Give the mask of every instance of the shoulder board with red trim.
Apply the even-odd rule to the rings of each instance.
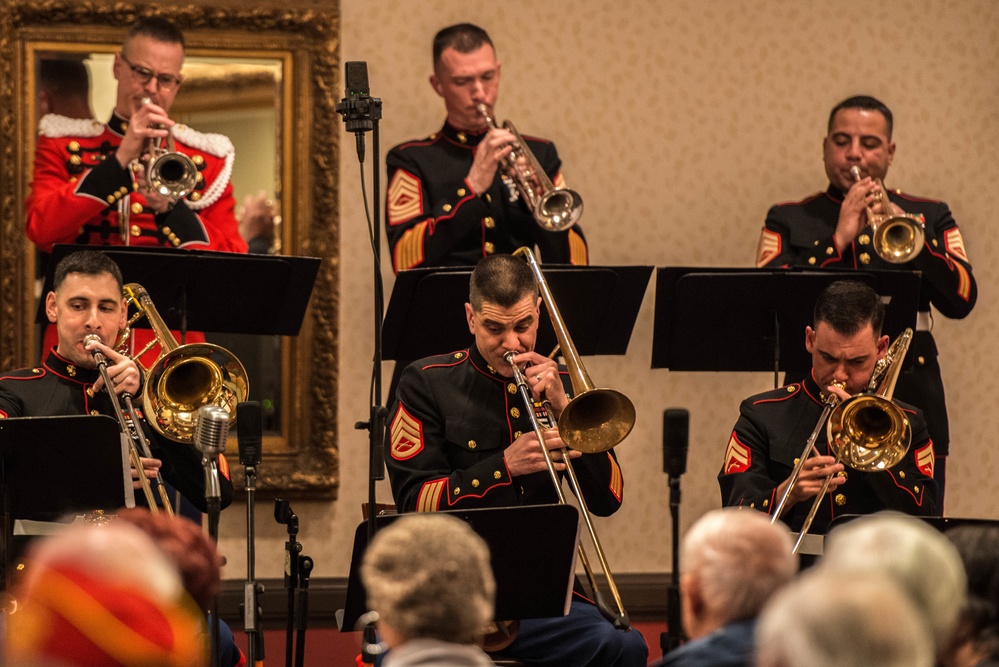
[[[396,150],[404,150],[411,147],[424,146],[432,144],[439,140],[444,134],[440,132],[436,132],[422,139],[413,139],[400,144],[395,147]]]
[[[467,350],[461,350],[446,354],[424,359],[420,370],[425,370],[431,368],[453,366],[464,362],[469,356]]]
[[[38,126],[39,135],[49,138],[72,137],[95,137],[101,135],[104,131],[104,123],[96,119],[76,119],[54,114],[47,114],[40,119]]]
[[[25,380],[38,379],[43,377],[48,373],[44,367],[33,367],[31,368],[24,368],[10,371],[4,374],[0,374],[0,380]]]
[[[812,201],[825,194],[824,190],[808,196],[798,201],[790,201],[780,202],[774,205],[775,207],[794,206],[806,204]]]
[[[756,405],[768,403],[781,402],[797,395],[802,390],[801,383],[793,383],[752,397],[752,404]]]

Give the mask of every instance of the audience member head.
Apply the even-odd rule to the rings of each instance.
[[[954,545],[938,531],[916,518],[894,512],[881,512],[854,521],[834,529],[827,538],[824,555],[819,565],[841,579],[847,580],[861,573],[879,573],[895,581],[914,601],[917,609],[927,621],[936,651],[942,651],[948,648],[967,589],[966,577],[961,559]]]
[[[205,616],[186,593],[177,570],[149,535],[128,522],[112,520],[105,525],[75,524],[53,536],[40,539],[27,556],[24,577],[16,582],[14,594],[20,606],[9,618],[8,659],[11,665],[59,665],[63,667],[159,666],[182,667],[207,663]]]
[[[690,639],[701,637],[730,622],[756,617],[769,597],[778,589],[790,581],[797,570],[797,559],[792,553],[792,541],[787,529],[772,524],[765,515],[754,511],[727,508],[712,511],[701,517],[685,535],[680,553],[681,588],[684,627]]]
[[[968,582],[968,595],[961,612],[950,650],[943,658],[945,667],[974,667],[985,661],[999,661],[999,527],[992,525],[964,524],[948,530],[945,535],[956,547],[964,564]]]
[[[775,595],[761,613],[756,630],[756,667],[930,667],[934,664],[932,639],[927,630],[926,621],[917,610],[912,600],[893,579],[870,573],[855,573],[845,576],[820,568],[807,572]]]
[[[378,533],[365,554],[362,566],[362,576],[367,594],[368,606],[379,614],[379,629],[390,647],[415,639],[434,639],[455,643],[471,643],[480,637],[487,622],[492,619],[495,594],[495,585],[487,545],[468,525],[456,518],[443,514],[418,513],[401,517]]]
[[[220,591],[220,576],[221,558],[216,545],[199,525],[182,517],[171,516],[163,512],[154,514],[145,508],[136,507],[118,512],[116,521],[132,524],[150,536],[179,572],[185,589],[202,610],[208,611],[213,601]]]
[[[88,119],[93,117],[89,100],[90,79],[88,69],[81,58],[59,57],[52,57],[39,60],[37,82],[37,100],[36,119],[50,113],[77,119]]]

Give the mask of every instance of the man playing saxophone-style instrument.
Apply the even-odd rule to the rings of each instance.
[[[896,269],[921,271],[922,277],[915,335],[894,395],[924,411],[937,454],[932,473],[939,486],[941,509],[950,439],[944,389],[932,333],[931,305],[946,318],[963,318],[969,314],[977,301],[977,287],[962,235],[946,203],[881,188],[895,154],[892,112],[879,99],[856,95],[838,104],[831,112],[823,148],[825,168],[830,184],[827,190],[798,202],[778,204],[769,210],[757,251],[757,267],[808,267],[842,269]],[[910,213],[923,222],[924,240],[916,240],[915,257],[899,264],[880,257],[867,213],[868,206],[876,216]],[[859,170],[859,180],[851,171]]]
[[[550,417],[556,420],[568,403],[571,390],[567,370],[534,350],[539,322],[541,297],[528,263],[509,255],[495,255],[481,260],[471,274],[469,303],[464,307],[469,328],[475,340],[471,348],[420,360],[407,366],[401,377],[386,433],[386,463],[397,507],[403,512],[546,504],[558,501],[541,446],[549,450],[559,474],[566,469],[563,457],[570,457],[589,509],[599,517],[615,513],[623,501],[623,478],[614,450],[589,454],[567,449],[556,427],[543,430],[543,444],[533,429],[528,406],[520,400],[511,365],[503,357],[513,351],[513,362],[523,366],[534,401],[550,400]],[[589,601],[574,595],[567,617],[522,620],[516,640],[500,654],[538,665],[565,665],[613,667],[645,666],[648,648],[638,630],[618,631]]]
[[[831,393],[844,400],[867,389],[877,362],[887,353],[889,340],[881,331],[885,310],[878,293],[861,282],[844,280],[831,283],[820,295],[815,305],[813,325],[806,328],[805,346],[812,358],[812,370],[803,381],[747,398],[740,407],[741,414],[730,437],[718,477],[723,505],[746,507],[772,514],[790,485],[791,473],[821,415],[826,397]],[[810,532],[824,534],[831,520],[846,514],[869,514],[886,508],[916,515],[931,516],[937,514],[936,487],[933,477],[933,447],[921,411],[895,400],[911,425],[911,444],[902,461],[881,472],[865,472],[846,468],[833,457],[824,426],[814,445],[820,454],[807,458],[800,475],[788,494],[781,518],[793,530],[800,531],[825,479],[831,476],[827,497],[821,502]]]
[[[501,163],[510,156],[515,136],[505,128],[490,128],[478,105],[484,105],[492,118],[498,96],[501,66],[488,33],[476,26],[465,23],[443,28],[434,38],[432,87],[444,101],[448,117],[441,129],[428,137],[397,145],[387,156],[388,183],[386,205],[386,230],[395,272],[413,268],[433,266],[474,266],[479,259],[495,253],[509,253],[523,246],[539,249],[543,262],[582,265],[588,264],[588,247],[579,224],[564,231],[541,230]],[[553,143],[542,139],[524,138],[555,187],[562,185],[561,161]]]

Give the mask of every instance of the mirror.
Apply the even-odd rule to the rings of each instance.
[[[210,340],[233,350],[251,373],[251,400],[261,400],[265,409],[264,462],[258,467],[258,490],[292,496],[335,497],[338,465],[336,434],[338,284],[337,127],[331,90],[339,89],[337,53],[338,17],[328,12],[282,8],[212,8],[193,5],[148,5],[142,13],[166,15],[184,31],[186,44],[185,82],[171,110],[171,117],[200,131],[226,134],[237,148],[232,178],[238,208],[247,196],[264,190],[281,221],[272,249],[284,254],[318,257],[323,260],[301,332],[297,337],[208,336]],[[24,235],[24,204],[31,178],[38,103],[38,70],[41,60],[70,57],[87,65],[91,81],[90,109],[96,119],[107,119],[115,102],[111,61],[135,15],[133,8],[119,4],[81,6],[71,0],[13,0],[0,8],[0,81],[0,106],[6,110],[0,126],[0,310],[0,370],[37,364],[37,334],[34,327],[36,251]],[[234,482],[243,483],[233,436],[229,456]],[[214,287],[223,299],[226,284]]]

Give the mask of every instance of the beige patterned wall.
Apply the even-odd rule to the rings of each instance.
[[[382,149],[438,129],[444,109],[428,84],[431,37],[438,28],[464,19],[481,24],[491,32],[503,63],[499,118],[512,118],[521,130],[554,139],[564,160],[566,178],[586,199],[585,225],[593,263],[750,267],[767,206],[825,188],[820,145],[829,108],[848,95],[864,92],[883,98],[896,113],[897,156],[887,184],[948,201],[962,227],[979,285],[980,305],[965,322],[936,321],[951,408],[952,438],[947,515],[999,518],[990,489],[999,472],[992,403],[999,361],[989,333],[999,330],[999,307],[994,301],[999,275],[990,265],[998,246],[988,232],[999,173],[993,150],[999,145],[999,5],[992,0],[885,0],[880,14],[853,3],[800,0],[594,0],[561,1],[341,0],[343,21],[342,60],[367,60],[372,94],[383,98]],[[651,285],[626,356],[586,360],[595,382],[622,390],[634,399],[640,417],[633,435],[617,450],[625,472],[627,500],[618,515],[597,524],[615,572],[661,572],[669,569],[668,497],[661,453],[661,413],[668,406],[691,410],[690,466],[684,481],[683,525],[720,503],[715,476],[742,397],[772,386],[769,374],[695,374],[650,370],[653,296]],[[316,576],[343,576],[347,570],[352,537],[366,493],[366,441],[362,434],[346,428],[367,415],[366,398],[371,354],[371,264],[352,137],[342,139],[342,281],[340,437],[343,475],[337,504],[295,503],[302,520],[301,541],[316,560]],[[270,521],[260,520],[258,575],[279,577],[282,534]],[[222,525],[233,578],[241,577],[242,515],[233,507]],[[741,336],[739,322],[732,321],[728,334]],[[392,499],[386,484],[378,499]]]

